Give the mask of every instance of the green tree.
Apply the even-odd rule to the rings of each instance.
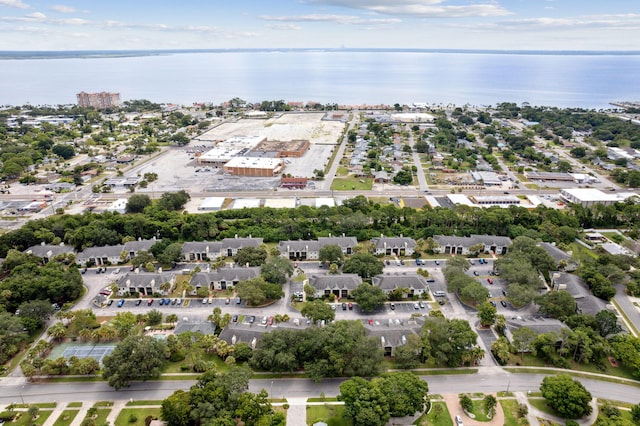
[[[497,308],[486,301],[478,306],[478,315],[480,322],[482,326],[489,326],[493,325],[496,320]]]
[[[252,305],[258,305],[263,303],[268,300],[276,300],[282,297],[283,293],[281,286],[278,284],[272,284],[267,282],[261,277],[256,277],[256,278],[238,283],[235,287],[236,292],[239,297],[245,300]]]
[[[576,303],[574,298],[566,291],[550,291],[541,296],[537,297],[535,300],[539,307],[539,311],[543,314],[554,318],[563,319],[575,314],[576,310]]]
[[[367,253],[356,253],[344,262],[343,271],[345,273],[355,273],[364,279],[368,279],[376,275],[381,274],[384,268],[383,262],[377,259],[373,254]]]
[[[238,250],[236,255],[234,258],[235,263],[242,266],[260,266],[264,264],[267,257],[267,252],[264,248],[260,247],[245,247]]]
[[[465,394],[460,394],[459,398],[459,402],[462,408],[467,412],[471,412],[473,409],[473,402],[469,395]]]
[[[522,359],[524,352],[529,352],[534,350],[533,344],[537,337],[537,333],[531,329],[525,326],[523,326],[513,331],[512,336],[512,341],[516,351],[520,353]]]
[[[428,391],[428,384],[419,377],[414,374],[406,372],[385,373],[381,378],[374,379],[374,381],[379,383],[387,397],[391,416],[396,417],[402,417],[412,415],[417,412],[423,410]]]
[[[19,316],[24,326],[31,332],[32,332],[43,326],[50,317],[53,312],[52,304],[48,301],[42,300],[36,300],[23,303],[19,306]]]
[[[73,147],[69,145],[63,144],[57,144],[52,147],[52,152],[65,160],[67,160],[75,156],[75,151]]]
[[[493,417],[495,413],[495,409],[497,404],[497,400],[494,396],[489,394],[484,397],[483,400],[485,411],[490,417]]]
[[[182,209],[186,203],[190,200],[190,196],[186,191],[182,190],[177,192],[163,193],[161,197],[157,202],[157,205],[160,209],[168,211],[177,211]]]
[[[133,194],[128,198],[125,211],[128,213],[142,213],[147,206],[151,205],[151,200],[149,196],[144,194]]]
[[[319,251],[319,261],[324,263],[331,264],[336,264],[340,267],[344,262],[344,255],[341,247],[335,244],[330,244],[322,247]]]
[[[179,262],[182,256],[182,243],[171,243],[165,247],[163,251],[159,255],[158,253],[157,259],[161,264],[166,265],[171,265],[174,263]]]
[[[338,399],[344,402],[345,410],[344,415],[352,420],[354,426],[382,426],[386,424],[390,417],[390,408],[387,397],[382,388],[375,383],[366,380],[359,377],[355,377],[344,382],[340,386],[340,392]]]
[[[266,281],[275,284],[285,284],[290,276],[292,276],[294,271],[292,262],[289,260],[282,257],[274,257],[267,260],[261,267],[261,274]]]
[[[301,314],[305,317],[310,319],[314,323],[316,323],[323,320],[327,322],[334,320],[335,316],[335,312],[329,304],[325,303],[321,300],[313,300],[315,301],[307,302],[301,310]]]
[[[103,359],[103,377],[108,381],[109,385],[113,387],[117,390],[123,387],[129,386],[130,382],[136,380],[146,380],[159,377],[161,370],[165,363],[168,355],[167,346],[165,342],[148,336],[129,336],[117,344],[112,353]]]
[[[474,280],[474,281],[465,286],[460,292],[460,296],[463,300],[473,304],[480,304],[485,303],[488,298],[490,294],[487,288],[478,282]]]
[[[351,294],[363,312],[371,312],[384,305],[387,300],[387,297],[383,290],[379,287],[371,285],[367,283],[362,283],[354,289]]]
[[[616,316],[613,312],[606,310],[602,310],[595,315],[595,321],[598,333],[603,337],[606,337],[610,335],[616,334],[622,331],[622,327],[618,324],[618,320]]]
[[[576,419],[590,414],[592,410],[591,403],[592,396],[587,390],[582,383],[573,379],[569,374],[559,374],[561,375],[548,376],[543,379],[540,389],[548,405],[564,418],[572,419]]]
[[[182,390],[178,390],[162,401],[161,412],[161,418],[171,426],[189,426],[191,423],[190,411],[191,413],[190,398],[190,393]]]

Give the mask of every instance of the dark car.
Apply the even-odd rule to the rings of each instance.
[[[505,297],[507,293],[506,294],[506,290],[502,290],[502,293]]]
[[[479,273],[477,271],[473,271],[473,273],[475,276],[479,276]]]
[[[142,302],[141,298],[140,300],[139,298],[135,303],[136,306],[139,306]]]
[[[493,284],[493,279],[491,278],[487,278],[487,282],[490,284]]]
[[[435,265],[440,265],[440,263],[437,259],[435,262]]]
[[[238,320],[238,315],[233,315],[232,320],[232,322],[237,322]]]
[[[150,306],[153,304],[154,300],[152,297],[151,299],[149,299],[147,303],[149,307]]]
[[[107,302],[107,306],[111,306],[113,303],[113,299],[109,299]]]
[[[498,306],[497,305],[495,301],[489,301],[490,304],[494,307]]]
[[[123,306],[125,302],[124,299],[121,299],[118,301],[118,305],[117,305],[119,308]]]
[[[343,302],[341,306],[342,306],[342,310],[347,310],[347,304]]]
[[[500,302],[503,307],[507,307],[507,302],[503,300]]]
[[[160,306],[164,305],[164,300],[165,299],[161,298],[159,300],[159,305],[162,305]]]
[[[256,317],[252,315],[253,316],[249,316],[248,321],[251,325],[252,324],[255,322]]]
[[[171,301],[169,298],[165,298],[164,301],[165,305],[170,305]]]

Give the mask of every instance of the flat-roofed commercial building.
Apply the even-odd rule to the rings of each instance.
[[[223,168],[225,172],[237,176],[266,177],[273,177],[284,171],[284,164],[283,160],[275,158],[242,157],[234,157],[225,164]]]
[[[273,152],[275,157],[281,158],[286,157],[301,157],[309,150],[310,144],[309,140],[273,141],[264,140],[255,147],[254,152]]]
[[[569,188],[567,189],[561,189],[560,194],[562,199],[569,203],[579,204],[586,207],[598,204],[609,205],[614,204],[617,202],[621,202],[625,198],[621,198],[614,194],[608,194],[594,188]]]
[[[249,137],[240,136],[230,138],[218,143],[215,147],[199,156],[198,156],[197,160],[199,164],[209,164],[215,167],[221,167],[234,157],[239,156],[244,156],[262,142],[266,141],[265,136],[253,136]]]

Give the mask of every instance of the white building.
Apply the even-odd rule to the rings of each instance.
[[[566,189],[562,189],[560,192],[560,197],[568,203],[580,204],[584,207],[592,206],[598,204],[610,205],[624,200],[612,193],[606,193],[594,188],[570,188]]]

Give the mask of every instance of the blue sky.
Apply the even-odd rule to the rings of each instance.
[[[640,1],[634,0],[282,0],[0,0],[0,50],[157,49],[192,48],[395,48],[569,50],[640,50]]]

